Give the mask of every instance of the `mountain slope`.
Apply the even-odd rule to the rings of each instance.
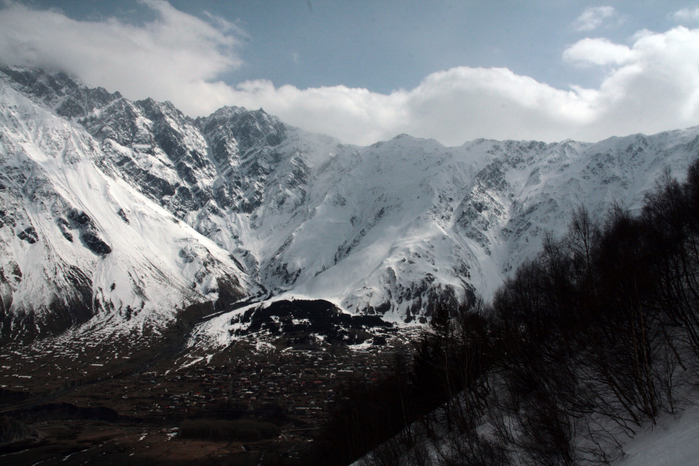
[[[1,86],[0,92],[0,202],[2,211],[0,281],[0,312],[3,337],[28,336],[59,332],[71,326],[94,319],[109,321],[112,326],[140,327],[149,326],[159,327],[174,319],[177,310],[196,302],[217,299],[219,294],[227,294],[236,299],[248,293],[244,275],[226,252],[119,179],[112,178],[96,167],[103,156],[97,143],[82,129],[39,106],[8,86]]]
[[[666,167],[680,174],[699,151],[699,128],[612,139],[593,144],[568,141],[558,143],[476,140],[455,148],[404,135],[366,147],[344,145],[331,138],[302,132],[259,110],[226,107],[205,118],[193,120],[166,102],[132,101],[100,89],[90,89],[68,76],[40,71],[2,68],[0,72],[2,180],[2,275],[0,279],[4,332],[15,334],[14,323],[56,322],[55,331],[94,318],[136,325],[163,325],[190,303],[216,301],[220,312],[244,296],[251,300],[301,298],[327,300],[354,314],[376,314],[395,322],[424,321],[438,302],[471,304],[479,295],[489,299],[508,273],[538,250],[545,232],[562,233],[572,210],[581,205],[600,216],[614,201],[633,210]],[[219,325],[207,324],[211,332],[223,332],[233,317],[222,314]]]

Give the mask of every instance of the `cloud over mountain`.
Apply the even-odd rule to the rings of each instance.
[[[142,0],[157,15],[155,20],[139,25],[126,24],[114,18],[98,21],[77,21],[69,18],[59,11],[49,10],[35,10],[14,2],[0,12],[0,56],[5,63],[16,65],[38,66],[64,70],[78,75],[87,83],[113,89],[122,89],[125,94],[140,97],[151,96],[158,99],[187,101],[186,110],[190,112],[206,112],[195,103],[200,99],[207,101],[215,100],[222,87],[212,82],[221,73],[239,67],[242,62],[238,53],[244,33],[237,27],[221,18],[207,17],[208,21],[180,12],[164,0]]]
[[[561,66],[598,68],[605,74],[597,87],[583,87],[572,83],[568,89],[561,89],[505,68],[456,67],[427,75],[417,87],[384,93],[340,85],[302,89],[295,86],[263,80],[246,81],[233,85],[222,81],[222,75],[231,76],[244,64],[241,55],[246,34],[240,27],[213,15],[198,17],[179,11],[163,0],[148,0],[143,2],[155,15],[155,19],[139,25],[127,24],[113,17],[102,21],[75,21],[58,11],[33,9],[13,2],[0,11],[0,55],[6,63],[55,67],[76,74],[91,85],[100,85],[135,99],[149,97],[171,101],[190,116],[204,115],[224,105],[238,105],[253,109],[262,108],[303,129],[329,134],[349,143],[368,144],[404,133],[435,139],[450,146],[475,138],[558,140],[568,139],[597,140],[613,135],[642,132],[649,133],[699,124],[699,30],[680,26],[664,32],[639,31],[628,44],[616,43],[604,38],[584,38],[566,48],[560,60]],[[578,19],[578,31],[592,31],[620,14],[610,6],[588,9]]]

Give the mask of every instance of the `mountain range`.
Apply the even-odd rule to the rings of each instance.
[[[699,152],[699,127],[661,133],[611,138],[597,143],[475,140],[454,148],[406,135],[365,147],[344,144],[335,139],[291,127],[263,111],[225,106],[207,117],[189,118],[168,102],[133,101],[100,88],[91,88],[65,73],[0,66],[0,336],[3,340],[30,339],[80,328],[99,329],[117,333],[165,329],[190,308],[205,305],[204,320],[192,335],[223,342],[247,321],[241,317],[250,307],[281,300],[325,300],[338,314],[369,315],[399,325],[426,322],[436,305],[471,305],[480,297],[488,300],[516,267],[537,253],[546,234],[562,235],[574,210],[582,205],[600,220],[613,203],[634,211],[666,169],[679,177]]]

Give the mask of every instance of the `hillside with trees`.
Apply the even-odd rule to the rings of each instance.
[[[361,465],[550,465],[607,464],[624,456],[623,443],[667,414],[679,415],[698,380],[699,356],[699,160],[689,168],[683,183],[666,172],[645,200],[642,211],[636,216],[619,206],[612,207],[603,222],[595,222],[583,207],[573,214],[567,234],[561,238],[547,237],[538,256],[521,266],[494,296],[493,302],[462,309],[441,308],[432,315],[430,328],[415,345],[413,361],[397,358],[392,376],[376,383],[348,387],[329,425],[319,439],[316,453],[323,464],[348,464],[361,458]]]

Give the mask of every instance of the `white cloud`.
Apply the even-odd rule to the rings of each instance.
[[[573,22],[572,27],[577,31],[591,31],[597,29],[610,19],[618,16],[618,12],[612,6],[601,6],[597,7],[592,7],[587,9]]]
[[[691,22],[695,22],[699,21],[699,6],[694,8],[685,8],[675,12],[671,15],[674,20],[681,23]]]
[[[402,133],[434,138],[448,145],[456,145],[473,138],[561,140],[568,138],[595,141],[612,136],[642,132],[647,134],[699,124],[699,31],[678,27],[663,33],[644,32],[636,35],[631,47],[601,39],[583,39],[564,52],[564,60],[595,66],[604,66],[607,74],[598,89],[585,89],[578,87],[565,91],[503,69],[488,69],[461,67],[431,74],[415,89],[398,91],[385,95],[341,86],[300,90],[292,86],[275,87],[268,81],[247,82],[236,87],[231,101],[252,108],[262,107],[292,124],[311,131],[330,134],[348,142],[366,144]]]
[[[10,64],[59,68],[78,75],[89,84],[102,86],[138,98],[149,96],[163,101],[187,87],[201,87],[204,82],[241,65],[238,53],[242,32],[234,25],[222,19],[209,16],[210,23],[179,11],[163,0],[141,0],[157,14],[157,19],[142,26],[129,25],[112,18],[105,21],[75,21],[56,11],[37,11],[15,3],[0,11],[0,60]],[[186,111],[196,111],[196,106],[189,105]]]
[[[78,75],[90,84],[118,90],[131,99],[148,97],[170,101],[191,116],[207,114],[224,105],[237,105],[253,109],[262,108],[286,122],[310,131],[328,134],[350,143],[368,144],[403,133],[434,138],[447,145],[457,145],[474,138],[560,140],[570,138],[590,141],[637,132],[651,133],[699,124],[699,31],[678,27],[663,33],[643,31],[634,36],[630,45],[617,44],[604,39],[583,39],[565,50],[562,59],[576,65],[601,66],[607,74],[598,88],[561,90],[501,67],[491,69],[459,67],[430,74],[414,89],[382,94],[363,89],[340,86],[300,89],[290,85],[276,86],[265,80],[243,82],[233,87],[216,79],[222,74],[236,69],[242,63],[238,55],[242,31],[212,17],[205,21],[177,11],[164,1],[149,0],[147,4],[157,12],[159,19],[141,26],[126,25],[114,19],[101,22],[78,22],[52,11],[38,11],[14,4],[0,12],[0,57],[7,62],[59,67]]]
[[[595,110],[596,115],[593,124],[579,130],[583,134],[588,134],[591,139],[613,134],[621,135],[637,132],[651,133],[690,126],[699,124],[699,29],[690,30],[683,27],[678,27],[663,33],[645,33],[639,35],[627,54],[622,66],[614,68],[603,81],[599,89],[590,91],[587,100]]]
[[[683,28],[677,28],[666,33],[649,36],[638,42],[636,46],[643,54],[643,61],[639,61],[639,66],[644,66],[636,81],[627,85],[628,93],[636,92],[645,96],[650,102],[659,100],[666,110],[668,116],[678,120],[675,126],[698,124],[699,104],[699,29],[690,30]]]
[[[606,39],[598,38],[587,38],[582,40],[565,50],[563,57],[565,60],[576,64],[587,65],[621,65],[633,60],[637,54],[627,46],[613,43]]]
[[[587,123],[591,115],[587,105],[577,93],[558,90],[527,77],[519,76],[506,69],[489,69],[460,67],[429,75],[418,87],[410,91],[400,90],[386,95],[340,86],[300,90],[292,86],[275,87],[268,81],[245,82],[237,87],[234,99],[238,104],[253,108],[261,107],[285,121],[308,130],[333,135],[347,142],[368,144],[403,133],[421,137],[434,138],[448,145],[455,145],[479,137],[521,139],[533,138],[552,140],[560,137],[567,128]]]

